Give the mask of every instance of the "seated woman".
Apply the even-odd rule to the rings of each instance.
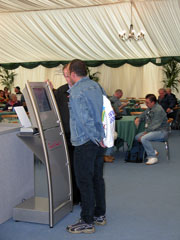
[[[7,99],[3,90],[0,90],[0,103],[7,103],[7,101],[9,100],[8,97]]]
[[[16,94],[10,94],[9,98],[10,96],[10,98],[8,102],[7,101],[5,108],[4,106],[3,111],[7,111],[6,110],[10,111],[14,111],[14,107],[18,106],[22,106],[22,103],[21,102],[17,100],[17,98]]]
[[[10,93],[8,88],[6,87],[4,87],[4,91],[5,97],[9,99],[9,97]]]

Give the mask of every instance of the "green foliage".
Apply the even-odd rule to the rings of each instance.
[[[164,72],[166,77],[164,78],[162,82],[164,83],[164,87],[167,88],[175,89],[178,93],[179,92],[178,88],[178,84],[180,83],[179,77],[180,69],[179,63],[174,60],[170,61],[167,65],[166,63],[163,67],[163,72]]]
[[[96,72],[92,74],[91,75],[90,70],[87,66],[87,76],[92,80],[93,80],[97,82],[99,81],[99,76],[97,76],[101,73],[100,72]]]
[[[3,86],[7,87],[11,92],[12,85],[13,87],[15,76],[18,74],[14,73],[14,71],[9,70],[2,67],[0,67],[0,82]]]

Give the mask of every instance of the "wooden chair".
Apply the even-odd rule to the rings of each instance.
[[[141,112],[130,112],[130,115],[134,116],[132,115],[139,115],[143,113]]]

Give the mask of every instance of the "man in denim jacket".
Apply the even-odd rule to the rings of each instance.
[[[157,102],[156,98],[154,94],[150,94],[146,95],[146,104],[148,108],[137,118],[135,119],[135,123],[138,128],[140,121],[145,121],[145,131],[140,133],[136,135],[135,139],[142,143],[145,150],[147,154],[148,161],[145,163],[148,165],[154,164],[158,162],[157,155],[157,151],[153,149],[153,147],[151,143],[151,141],[162,141],[166,139],[167,137],[167,128],[168,130],[167,118],[166,114],[164,110]]]
[[[95,231],[94,224],[104,225],[106,223],[105,212],[106,207],[105,204],[105,188],[103,176],[103,164],[104,146],[103,141],[104,135],[104,131],[102,123],[103,91],[97,83],[87,77],[87,72],[85,62],[75,59],[69,65],[69,75],[72,87],[69,89],[70,97],[69,101],[70,119],[71,141],[75,147],[74,156],[74,167],[77,184],[79,188],[81,196],[81,207],[82,207],[80,220],[75,224],[67,226],[67,231],[74,233],[91,233]]]

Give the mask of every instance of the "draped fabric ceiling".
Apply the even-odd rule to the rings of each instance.
[[[133,0],[132,21],[136,33],[142,29],[145,31],[145,40],[137,42],[133,40],[124,42],[119,38],[118,34],[124,30],[128,32],[131,21],[131,5],[129,0],[83,0],[79,1],[75,0],[10,0],[0,0],[0,63],[13,63],[28,62],[51,61],[67,61],[75,58],[79,58],[85,60],[116,60],[131,59],[154,58],[173,56],[180,56],[180,0]]]
[[[100,83],[105,89],[110,96],[116,88],[122,88],[124,92],[124,97],[144,97],[144,95],[151,92],[157,94],[158,87],[162,87],[162,68],[157,66],[165,63],[174,56],[179,62],[180,56],[180,0],[133,0],[132,21],[136,34],[142,29],[145,33],[145,38],[142,42],[133,40],[124,42],[117,36],[124,30],[129,31],[129,27],[131,23],[131,7],[130,0],[18,0],[0,0],[0,65],[6,66],[9,69],[16,69],[17,76],[15,81],[15,85],[19,85],[22,89],[27,80],[34,81],[43,81],[48,78],[54,83],[55,87],[57,87],[65,82],[59,64],[64,63],[75,58],[79,58],[88,62],[89,66],[93,66],[92,71],[100,71]],[[132,67],[135,66],[141,66],[147,64],[142,67]]]

